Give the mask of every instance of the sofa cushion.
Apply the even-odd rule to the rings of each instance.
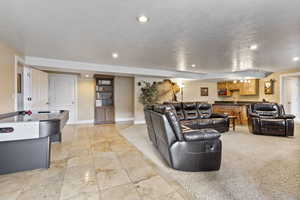
[[[186,120],[191,119],[197,119],[198,117],[197,104],[195,103],[183,103],[183,108],[184,116]]]
[[[192,120],[184,120],[180,121],[181,124],[188,127],[192,129],[198,129],[198,120],[196,119]]]
[[[194,130],[187,130],[183,132],[184,139],[187,141],[200,141],[205,140],[216,139],[220,137],[222,135],[219,132],[213,129],[198,129]]]
[[[286,126],[285,120],[279,119],[262,119],[260,120],[261,126],[261,132],[265,134],[278,135],[283,135],[285,134],[285,130]]]
[[[285,120],[281,119],[274,119],[262,118],[261,121],[261,126],[266,127],[285,127]]]
[[[184,119],[184,115],[182,105],[182,103],[172,103],[172,104],[174,107],[176,111],[177,117],[178,115],[179,120],[183,120]]]
[[[278,117],[280,113],[279,108],[275,103],[257,103],[253,105],[253,112],[258,114],[262,117],[267,117],[274,118]]]
[[[206,119],[210,118],[212,113],[212,108],[210,104],[206,103],[197,103],[197,107],[199,116],[199,118]]]

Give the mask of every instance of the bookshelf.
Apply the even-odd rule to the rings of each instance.
[[[95,124],[105,124],[114,123],[115,119],[114,118],[114,76],[96,75],[94,77],[96,82],[95,87]]]

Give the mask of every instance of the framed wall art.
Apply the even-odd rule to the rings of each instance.
[[[272,80],[266,81],[264,83],[264,93],[267,94],[274,94],[274,80],[270,79]]]
[[[208,96],[208,91],[209,93],[208,87],[202,87],[201,86],[200,91],[201,96]]]

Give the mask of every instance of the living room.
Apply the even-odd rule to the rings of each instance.
[[[56,200],[85,199],[109,200],[168,199],[185,200],[200,199],[300,199],[300,105],[300,41],[298,1],[284,2],[246,0],[241,2],[233,1],[141,1],[125,2],[111,1],[71,2],[66,0],[39,2],[29,0],[23,3],[12,0],[0,3],[0,75],[0,196],[0,200],[47,199]]]

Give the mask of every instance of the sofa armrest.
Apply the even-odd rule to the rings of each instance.
[[[282,115],[278,118],[283,119],[294,119],[296,116],[292,114],[285,114],[283,115]]]
[[[212,113],[211,116],[211,118],[228,118],[228,115],[224,114],[216,113]]]
[[[210,140],[217,139],[222,135],[219,132],[213,129],[192,129],[188,130],[184,130],[183,132],[183,135],[186,141],[190,141],[189,142],[193,141],[197,141]]]
[[[251,112],[248,114],[251,118],[252,117],[260,118],[260,115],[256,113]]]
[[[292,119],[288,119],[284,120],[286,121],[286,136],[294,136],[294,120]]]

